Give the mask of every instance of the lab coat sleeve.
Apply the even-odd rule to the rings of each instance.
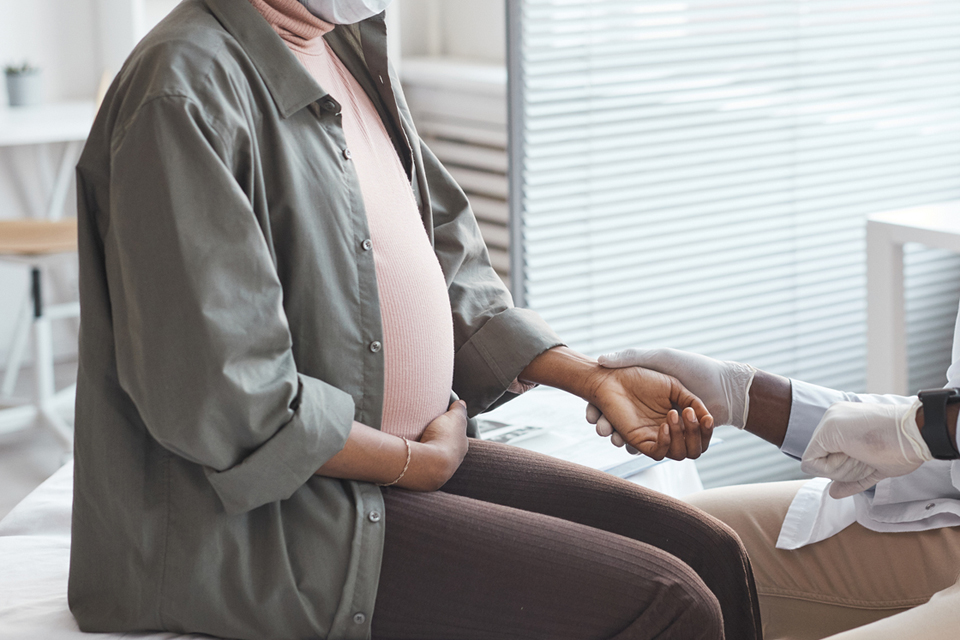
[[[947,372],[947,383],[945,387],[960,388],[960,312],[958,312],[955,328],[952,351],[952,363]],[[960,449],[960,428],[957,431],[957,439],[958,449]]]
[[[912,398],[892,395],[857,394],[827,388],[797,380],[791,380],[792,390],[792,404],[787,429],[781,451],[791,457],[800,459],[811,439],[815,430],[827,409],[834,403],[839,401],[892,404],[912,403]]]
[[[113,144],[108,223],[102,232],[116,343],[119,383],[131,399],[147,432],[166,449],[202,467],[228,513],[239,513],[291,496],[322,464],[343,448],[352,423],[355,403],[350,395],[322,381],[298,374],[291,350],[292,341],[282,304],[283,292],[264,233],[268,222],[258,218],[234,174],[243,170],[243,154],[251,152],[241,125],[229,126],[183,97],[167,96],[144,102]]]
[[[470,415],[475,415],[516,394],[507,391],[526,366],[541,353],[563,342],[538,314],[528,309],[514,307],[510,294],[490,264],[489,256],[474,215],[464,193],[430,150],[421,142],[421,149],[433,215],[434,247],[446,278],[453,313],[456,351],[453,389],[467,404]]]

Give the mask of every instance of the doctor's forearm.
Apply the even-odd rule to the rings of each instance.
[[[749,410],[745,430],[746,430],[779,447],[783,444],[787,429],[792,405],[792,388],[790,379],[763,371],[757,371],[749,392]]]

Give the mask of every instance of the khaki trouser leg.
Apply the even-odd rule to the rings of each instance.
[[[936,593],[929,602],[904,612],[883,619],[868,625],[830,637],[829,640],[901,640],[911,638],[927,640],[954,640],[960,636],[960,580],[955,585]]]
[[[757,583],[764,634],[767,640],[816,640],[863,626],[881,630],[863,635],[842,634],[835,640],[874,640],[947,637],[933,635],[944,623],[940,615],[948,614],[954,637],[960,637],[960,588],[953,587],[960,574],[960,527],[908,533],[877,533],[855,524],[829,539],[791,552],[774,548],[786,511],[803,481],[736,486],[706,491],[689,497],[687,501],[725,522],[739,534],[750,555]],[[908,636],[898,624],[902,616],[910,616],[904,624],[909,626]],[[915,609],[940,591],[945,591],[927,605]],[[892,635],[879,635],[888,626]]]

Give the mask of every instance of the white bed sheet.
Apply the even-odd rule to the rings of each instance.
[[[150,640],[199,639],[203,636],[162,633],[87,634],[80,631],[67,606],[67,583],[70,547],[70,531],[73,466],[72,461],[59,470],[13,509],[0,523],[0,640],[97,640],[123,638],[138,638]]]

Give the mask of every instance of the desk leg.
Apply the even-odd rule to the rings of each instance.
[[[907,394],[908,374],[903,277],[903,245],[895,242],[884,225],[868,221],[867,231],[867,391],[871,393]]]
[[[32,321],[32,306],[31,297],[24,295],[21,310],[17,317],[13,339],[7,361],[3,382],[0,388],[0,398],[7,398],[12,397],[25,350],[29,339],[29,333]]]
[[[74,168],[83,144],[77,140],[66,143],[50,196],[45,219],[52,220],[58,220],[62,218],[69,186],[74,173]]]

